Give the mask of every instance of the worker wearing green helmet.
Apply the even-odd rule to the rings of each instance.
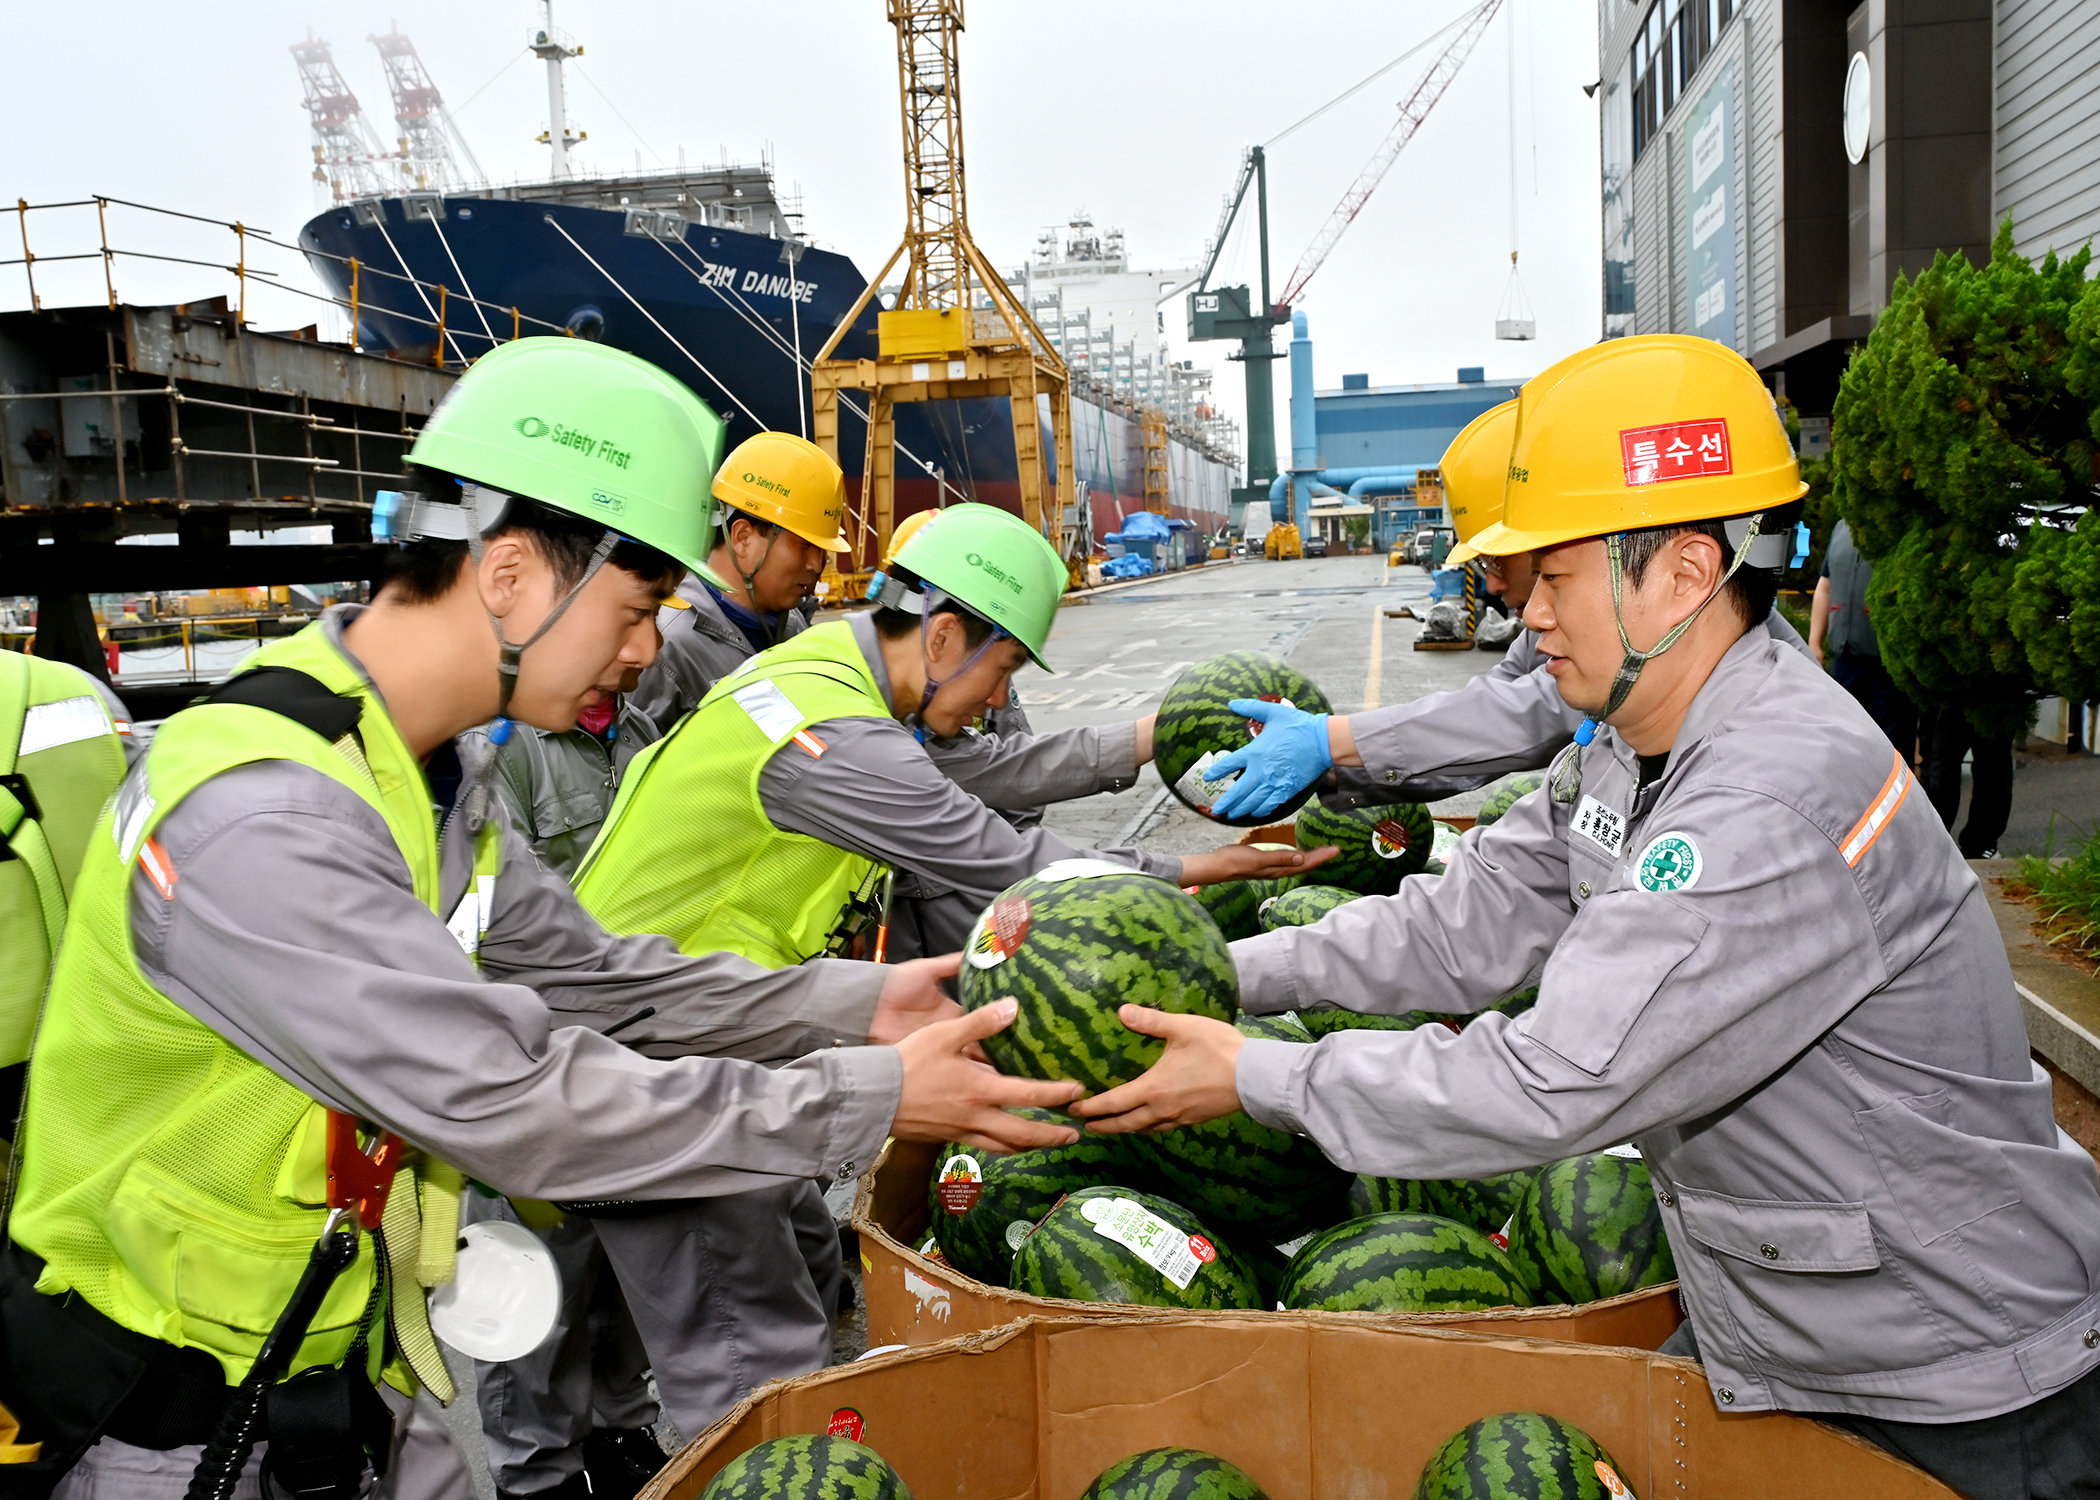
[[[699,548],[689,522],[719,446],[719,424],[685,389],[641,361],[576,340],[523,340],[487,354],[452,390],[412,452],[425,493],[395,498],[375,529],[402,543],[371,606],[337,608],[164,726],[91,837],[31,1060],[15,1197],[0,1260],[0,1402],[19,1425],[10,1473],[35,1491],[65,1479],[129,1496],[181,1495],[198,1460],[238,1474],[241,1447],[212,1441],[229,1403],[259,1403],[289,1374],[368,1394],[321,1406],[362,1412],[375,1379],[407,1432],[392,1487],[458,1456],[403,1416],[418,1385],[451,1396],[419,1290],[451,1274],[451,1216],[463,1175],[530,1198],[715,1196],[770,1182],[856,1176],[888,1135],[1040,1145],[1069,1135],[1004,1113],[1001,1105],[1066,1103],[1073,1089],[1000,1078],[962,1054],[984,1027],[950,1012],[928,964],[887,970],[841,962],[777,972],[726,953],[686,956],[659,940],[608,936],[472,788],[435,821],[437,773],[455,734],[498,715],[561,729],[655,654],[654,608]],[[286,1426],[266,1459],[276,1469],[387,1446],[364,1425],[324,1434],[303,1452]],[[313,1251],[325,1296],[294,1299]]]

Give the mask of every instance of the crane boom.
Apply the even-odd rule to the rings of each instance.
[[[1483,32],[1500,8],[1503,0],[1482,0],[1439,56],[1432,62],[1400,106],[1398,120],[1306,251],[1277,300],[1278,311],[1291,307],[1380,183],[1400,153],[1445,92]]]

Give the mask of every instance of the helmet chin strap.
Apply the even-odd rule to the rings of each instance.
[[[1718,597],[1749,555],[1758,538],[1762,515],[1751,516],[1744,538],[1737,547],[1729,568],[1712,592],[1684,619],[1669,629],[1655,646],[1643,652],[1633,647],[1623,619],[1624,566],[1622,548],[1624,533],[1614,533],[1604,537],[1615,621],[1623,655],[1602,711],[1587,715],[1576,731],[1573,747],[1554,774],[1551,793],[1555,802],[1572,803],[1580,789],[1582,752],[1593,741],[1597,728],[1624,705],[1645,665],[1675,645]]]
[[[940,689],[965,674],[997,643],[1009,636],[1005,630],[995,625],[986,640],[970,654],[963,664],[945,678],[935,678],[931,657],[929,636],[930,622],[944,596],[938,590],[927,590],[921,610],[921,634],[922,660],[926,681],[916,715],[921,724],[913,732],[922,745],[926,736],[925,715]]]
[[[748,573],[737,560],[733,541],[730,546],[730,555],[733,567],[741,581],[750,610],[764,631],[769,644],[779,644],[779,638],[775,627],[767,623],[767,617],[756,597],[755,579],[768,560],[782,529],[777,523],[769,523],[773,526],[767,536],[765,548],[755,566]],[[725,526],[724,540],[729,541],[728,530]]]

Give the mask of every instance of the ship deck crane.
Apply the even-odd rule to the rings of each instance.
[[[327,188],[332,201],[339,203],[358,198],[381,196],[395,189],[390,166],[395,154],[387,151],[333,59],[330,43],[309,33],[308,39],[289,48],[296,61],[314,136],[314,180]]]
[[[399,31],[397,22],[388,33],[368,36],[380,55],[389,85],[402,155],[401,174],[419,191],[449,191],[481,179],[481,169],[445,107],[441,95],[409,37]]]
[[[1281,136],[1245,152],[1239,182],[1219,224],[1208,263],[1189,300],[1189,338],[1193,341],[1238,338],[1242,348],[1230,357],[1245,363],[1247,390],[1248,485],[1234,495],[1236,509],[1267,494],[1276,473],[1272,360],[1282,357],[1273,347],[1271,328],[1288,321],[1293,306],[1448,87],[1504,0],[1483,0],[1444,31],[1454,33],[1399,105],[1399,118],[1312,241],[1273,303],[1270,299],[1265,148]],[[1208,284],[1251,184],[1256,188],[1260,260],[1261,300],[1253,304],[1247,286],[1212,288]],[[1339,98],[1298,122],[1307,123]]]
[[[895,440],[892,410],[896,403],[1004,396],[1010,403],[1022,516],[1064,554],[1067,528],[1077,535],[1068,369],[1059,353],[972,240],[967,226],[958,43],[964,25],[963,0],[888,0],[888,18],[895,28],[904,147],[905,228],[901,242],[819,351],[810,369],[813,440],[837,459],[839,391],[864,390],[870,403],[855,560],[872,569],[887,550],[895,518]],[[833,353],[901,259],[907,265],[894,308],[878,312],[878,353],[875,359],[833,359]],[[1055,457],[1054,482],[1041,439],[1037,395],[1049,396]]]

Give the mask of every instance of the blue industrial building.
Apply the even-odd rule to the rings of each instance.
[[[1276,522],[1296,518],[1302,533],[1320,529],[1337,540],[1348,519],[1371,516],[1373,544],[1383,550],[1419,525],[1445,520],[1441,504],[1417,506],[1414,497],[1416,471],[1437,466],[1452,439],[1474,417],[1517,396],[1521,380],[1487,381],[1482,367],[1460,367],[1455,382],[1372,387],[1367,374],[1345,374],[1340,389],[1314,390],[1311,377],[1312,346],[1304,313],[1295,314],[1291,349],[1293,458],[1286,473],[1278,477],[1271,489],[1271,514]]]

